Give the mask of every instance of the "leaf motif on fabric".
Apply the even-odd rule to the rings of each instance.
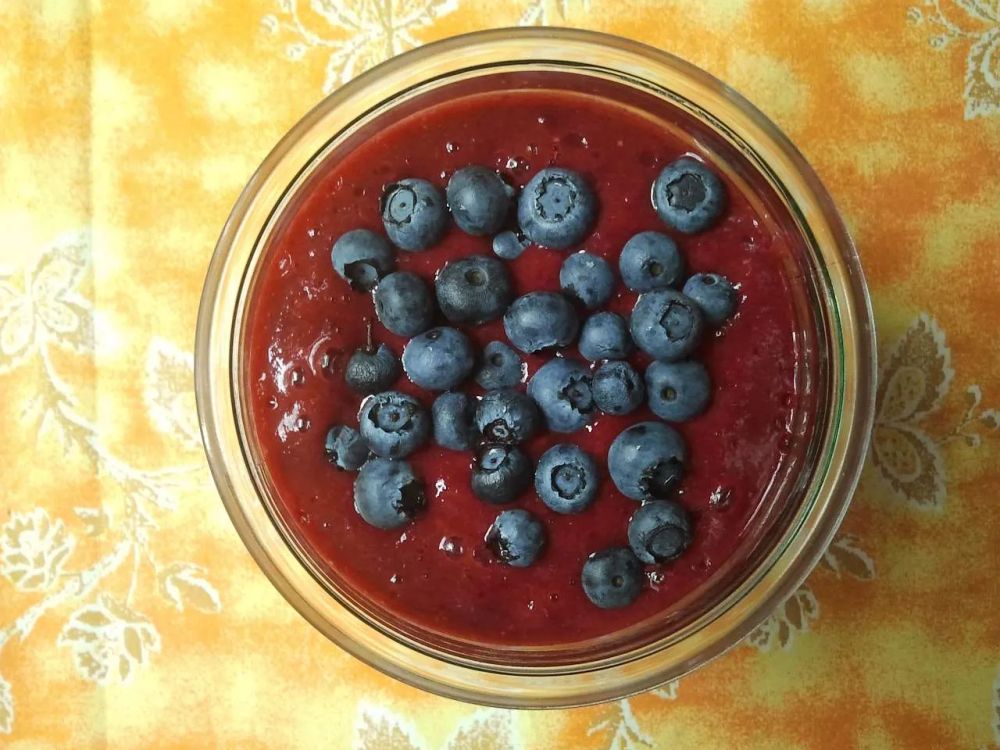
[[[942,507],[946,498],[946,474],[938,442],[919,426],[919,422],[939,408],[950,389],[954,376],[950,351],[943,331],[935,319],[922,312],[910,325],[893,347],[882,372],[877,393],[877,417],[872,442],[872,463],[881,478],[896,498],[920,508],[935,509]],[[980,398],[979,390],[974,386],[966,392],[966,399],[976,401]],[[976,441],[977,437],[970,437],[965,442]]]
[[[962,100],[964,104],[963,116],[967,121],[979,117],[1000,114],[1000,3],[989,0],[923,0],[923,8],[914,6],[907,9],[907,18],[916,25],[925,24],[933,31],[929,41],[931,47],[939,51],[945,49],[954,42],[970,43],[967,53]]]
[[[951,365],[951,354],[946,342],[944,333],[936,321],[923,312],[911,324],[895,345],[890,353],[880,379],[878,390],[878,422],[883,423],[894,423],[911,421],[922,418],[936,410],[949,389],[954,376],[954,371]]]
[[[186,446],[195,449],[201,446],[193,386],[193,356],[161,338],[153,338],[147,351],[146,366],[146,384],[144,392],[144,400],[152,422],[161,431],[178,439]]]
[[[972,17],[981,21],[989,23],[1000,23],[1000,4],[995,0],[991,3],[986,0],[955,0],[956,5]]]
[[[747,642],[762,652],[770,651],[776,647],[787,650],[792,647],[797,637],[809,631],[812,624],[819,618],[819,604],[811,590],[803,585],[771,615],[748,635]]]
[[[513,726],[514,712],[501,710],[487,710],[477,712],[460,723],[446,744],[446,750],[516,750],[521,744],[515,742]]]
[[[71,649],[78,673],[86,680],[102,685],[131,682],[137,670],[147,664],[151,654],[161,650],[160,636],[152,622],[107,594],[102,594],[96,602],[82,607],[73,612],[57,638],[57,646]]]
[[[343,0],[311,0],[310,8],[324,17],[331,25],[346,28],[357,28],[363,24],[354,9],[354,3]]]
[[[215,588],[206,578],[206,570],[192,563],[181,562],[168,565],[159,572],[158,579],[159,589],[162,596],[173,604],[181,612],[187,607],[193,607],[203,612],[214,613],[221,611],[222,607],[219,595]]]
[[[970,120],[977,117],[997,114],[1000,110],[1000,25],[981,36],[972,44],[967,57],[964,94],[965,104],[965,119]]]
[[[880,475],[897,498],[916,507],[927,509],[937,509],[943,507],[946,497],[945,472],[939,446],[921,429],[904,425],[877,425],[873,435],[873,463]]]
[[[614,704],[607,704],[615,709],[613,715],[589,727],[586,735],[608,734],[609,741],[606,746],[608,750],[637,750],[653,746],[654,738],[647,734],[640,725],[632,707],[630,699],[623,699]]]
[[[422,743],[418,741],[415,733],[403,719],[383,708],[370,705],[360,707],[355,726],[355,750],[423,750]]]
[[[837,576],[848,575],[857,579],[866,581],[874,578],[876,574],[874,561],[868,553],[861,549],[859,537],[845,534],[838,537],[832,542],[822,558],[824,564],[832,570]]]
[[[60,519],[52,520],[44,508],[38,507],[29,512],[12,512],[7,521],[0,529],[0,573],[22,591],[43,591],[52,586],[61,575],[65,562],[75,548],[76,539],[65,527]]]

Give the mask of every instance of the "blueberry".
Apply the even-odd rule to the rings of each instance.
[[[455,392],[447,392],[438,396],[433,403],[431,411],[435,443],[447,449],[459,451],[469,450],[474,446],[476,439],[476,432],[473,419],[474,409],[474,400],[465,393]]]
[[[711,394],[711,386],[709,376],[705,368],[701,363],[690,361],[671,363],[654,361],[647,369],[645,375],[645,382],[649,405],[654,414],[664,420],[675,422],[686,421],[702,413],[708,405]]]
[[[737,294],[734,286],[727,278],[721,275],[712,273],[700,273],[692,276],[686,281],[683,287],[683,293],[695,301],[698,305],[707,321],[717,326],[723,323],[735,313],[737,302]]]
[[[349,426],[335,425],[330,428],[325,437],[324,451],[327,458],[332,465],[339,469],[349,471],[357,471],[365,461],[369,458],[370,452],[367,444],[358,431]]]
[[[363,402],[359,416],[360,433],[372,451],[379,456],[391,458],[405,457],[423,445],[428,439],[431,429],[431,424],[425,409],[418,401],[411,396],[397,391],[387,391],[370,397]]]
[[[692,541],[692,530],[690,518],[682,506],[674,502],[658,500],[645,503],[632,515],[628,527],[628,541],[633,552],[643,563],[654,564],[667,562],[676,558],[688,548]]]
[[[523,232],[534,244],[556,249],[564,249],[581,241],[586,234],[596,218],[597,202],[592,190],[580,174],[566,169],[551,167],[539,171],[527,184],[519,197],[518,206],[518,221]]]
[[[373,458],[362,466],[355,481],[354,490],[354,506],[357,513],[368,523],[380,529],[392,529],[403,525],[415,517],[427,505],[423,486],[406,461],[383,458]]]
[[[374,296],[375,311],[379,320],[386,329],[399,336],[411,337],[427,330],[433,324],[434,312],[433,300],[426,284],[421,278],[412,273],[404,271],[397,271],[386,276],[375,289]]]
[[[583,251],[569,255],[563,262],[559,276],[560,287],[564,293],[571,298],[576,299],[588,309],[595,309],[606,303],[612,296],[615,285],[615,279],[610,266],[604,258]]]
[[[513,501],[530,486],[533,474],[531,460],[515,445],[486,445],[479,453],[472,467],[471,486],[473,493],[480,499],[492,504],[501,504]]]
[[[703,329],[703,315],[695,302],[679,292],[666,289],[641,294],[634,305],[630,323],[632,337],[637,346],[654,358],[672,361],[683,359],[691,353],[699,342]]]
[[[475,412],[475,426],[487,441],[498,443],[522,443],[537,432],[541,419],[538,408],[533,400],[519,391],[504,389],[489,392],[480,400]]]
[[[668,498],[681,480],[687,453],[683,438],[672,428],[660,422],[642,422],[625,429],[613,441],[608,454],[608,469],[614,484],[624,495],[634,500],[643,501]]]
[[[630,355],[633,349],[633,344],[626,321],[619,315],[611,312],[598,312],[586,319],[581,330],[578,346],[579,353],[592,362],[604,359],[621,359]]]
[[[591,376],[589,371],[577,362],[561,358],[557,358],[549,361],[536,372],[529,382],[528,393],[538,405],[550,430],[558,432],[573,432],[587,425],[594,417],[595,408],[591,387]]]
[[[652,192],[653,205],[661,220],[669,226],[685,234],[697,233],[709,228],[721,215],[727,204],[725,189],[720,179],[701,162],[689,157],[683,157],[666,166],[659,174],[653,183]]]
[[[386,345],[382,344],[375,350],[371,342],[369,329],[369,341],[367,345],[356,350],[349,359],[344,371],[344,377],[347,384],[353,391],[366,395],[386,390],[397,380],[401,373],[400,361]]]
[[[579,320],[573,307],[563,295],[551,292],[532,292],[515,299],[504,315],[504,327],[509,340],[516,347],[526,353],[534,353],[547,348],[568,346],[574,341],[579,329]]]
[[[546,539],[544,528],[539,519],[529,512],[521,509],[511,509],[500,513],[485,535],[485,543],[502,562],[515,567],[527,567],[534,563],[545,547]]]
[[[381,278],[392,271],[395,266],[395,256],[390,245],[383,237],[365,229],[358,229],[347,232],[334,243],[331,252],[331,258],[335,271],[350,284],[354,290],[369,291],[375,287]]]
[[[623,547],[615,547],[591,554],[583,565],[581,576],[581,583],[585,594],[592,603],[603,609],[621,608],[630,604],[641,594],[643,583],[643,566],[630,549]]]
[[[619,257],[619,268],[623,281],[628,288],[641,292],[677,286],[684,272],[684,262],[676,243],[669,237],[656,231],[645,231],[635,235],[626,242]]]
[[[481,365],[475,376],[476,382],[485,389],[494,390],[513,387],[519,384],[523,378],[523,363],[520,357],[511,347],[499,341],[491,341],[483,348],[481,359]]]
[[[592,380],[592,391],[595,404],[603,413],[621,415],[630,413],[641,405],[645,396],[645,389],[642,379],[632,366],[627,361],[608,361],[601,365],[594,374]]]
[[[446,263],[439,272],[435,281],[435,289],[439,307],[449,322],[477,324],[497,318],[502,314],[513,298],[512,284],[505,264],[498,259],[480,255],[475,255]]]
[[[465,335],[454,328],[446,327],[436,327],[411,339],[404,348],[402,357],[403,369],[414,384],[428,390],[444,391],[453,388],[464,380],[472,371],[474,364],[474,355],[471,343]]]
[[[470,166],[458,170],[453,174],[446,187],[447,202],[456,224],[465,232],[472,235],[482,235],[495,233],[502,227],[508,215],[514,190],[495,172],[481,166]]]
[[[544,504],[555,512],[567,514],[580,512],[589,506],[596,496],[598,485],[597,467],[593,459],[576,445],[563,443],[555,445],[544,453],[537,464],[534,483],[537,494]]]
[[[493,251],[497,256],[506,260],[513,260],[517,258],[527,249],[530,244],[526,238],[518,232],[510,231],[503,231],[496,235],[492,241],[492,247]]]
[[[399,247],[408,251],[424,250],[435,244],[442,236],[447,226],[447,212],[444,198],[440,190],[426,180],[415,178],[406,178],[386,186],[381,199],[381,210],[383,223],[390,240]]]

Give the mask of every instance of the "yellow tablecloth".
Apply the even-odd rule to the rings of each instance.
[[[0,6],[0,477],[0,747],[481,749],[536,748],[974,748],[1000,746],[1000,414],[1000,356],[995,339],[1000,313],[1000,4],[995,0],[523,0],[133,0],[5,0]],[[388,55],[455,32],[520,23],[580,26],[631,36],[685,57],[734,85],[770,115],[798,144],[830,188],[854,233],[871,283],[882,363],[877,432],[864,480],[841,534],[807,584],[742,646],[692,676],[631,700],[579,710],[534,713],[488,710],[445,700],[402,686],[353,660],[314,631],[279,597],[245,552],[215,494],[199,444],[191,383],[193,329],[203,274],[217,235],[242,185],[279,136],[325,93]]]

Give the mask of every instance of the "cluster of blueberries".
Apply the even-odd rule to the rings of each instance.
[[[673,423],[689,419],[704,411],[712,393],[708,373],[699,362],[688,360],[707,325],[720,325],[734,313],[738,295],[729,280],[717,274],[695,274],[684,280],[685,264],[674,240],[654,230],[638,233],[625,244],[618,263],[622,283],[639,294],[629,319],[600,309],[613,295],[617,282],[607,260],[584,251],[566,256],[559,276],[561,293],[535,291],[516,298],[506,264],[496,257],[475,255],[448,262],[436,273],[433,292],[417,274],[395,270],[394,246],[415,253],[437,244],[451,217],[463,232],[492,237],[495,256],[514,259],[531,244],[561,250],[581,242],[593,224],[598,210],[594,193],[579,173],[556,167],[540,170],[518,195],[495,171],[471,165],[454,173],[444,193],[426,180],[409,178],[388,186],[380,203],[387,238],[363,228],[345,233],[332,246],[334,270],[356,290],[373,293],[377,319],[390,332],[408,338],[400,361],[386,345],[373,346],[370,325],[367,345],[354,352],[344,370],[349,387],[363,396],[358,429],[337,424],[327,433],[325,449],[335,467],[358,472],[354,491],[356,512],[367,522],[383,530],[398,527],[413,518],[426,504],[423,484],[404,459],[432,438],[445,449],[475,452],[470,481],[473,494],[489,504],[509,503],[533,484],[540,500],[557,513],[580,513],[594,501],[600,480],[595,460],[574,443],[559,443],[543,453],[536,466],[519,446],[542,428],[565,434],[582,429],[600,413],[629,414],[645,401],[656,416]],[[613,482],[624,495],[642,503],[628,524],[628,546],[593,553],[585,563],[580,580],[587,596],[599,607],[621,607],[633,601],[642,588],[643,564],[663,563],[680,555],[692,541],[690,516],[670,497],[682,475],[687,454],[683,438],[666,423],[646,421],[623,430],[611,444],[606,462]],[[721,181],[702,162],[684,156],[663,169],[652,186],[653,204],[664,223],[682,233],[701,232],[723,212],[727,198]],[[531,565],[541,555],[546,537],[541,520],[525,509],[501,511],[485,535],[486,543],[503,563],[520,567]],[[502,317],[507,340],[487,343],[478,359],[469,338],[456,327],[433,325],[438,310],[451,325],[476,325]],[[527,374],[520,355],[564,349],[574,344],[593,367],[556,355],[537,370],[522,393],[518,388]],[[429,413],[416,398],[390,388],[403,371],[417,387],[439,393]],[[636,346],[654,358],[642,377],[626,359]],[[471,376],[487,393],[478,399],[455,389]],[[504,229],[515,205],[519,231]],[[581,326],[577,305],[589,311]]]

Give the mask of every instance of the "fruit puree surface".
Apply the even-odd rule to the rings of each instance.
[[[564,645],[605,635],[656,616],[705,583],[759,523],[763,495],[788,453],[790,426],[800,418],[802,399],[795,392],[796,368],[803,365],[795,334],[803,328],[790,297],[790,259],[800,253],[802,241],[790,221],[754,188],[754,182],[706,154],[685,133],[682,115],[669,124],[593,97],[564,92],[519,90],[470,96],[434,106],[384,127],[346,155],[325,166],[279,226],[254,287],[246,328],[244,365],[253,438],[285,521],[314,559],[343,585],[393,618],[456,639],[503,646]],[[356,425],[361,398],[344,385],[343,368],[351,352],[365,342],[365,320],[375,320],[371,293],[353,292],[331,267],[330,246],[343,232],[360,227],[383,233],[378,202],[384,186],[404,177],[425,177],[443,189],[452,171],[472,163],[494,168],[519,189],[540,168],[555,165],[582,172],[595,191],[601,208],[592,232],[578,248],[607,257],[615,271],[622,244],[640,230],[663,230],[677,240],[690,272],[718,272],[739,285],[739,312],[718,331],[709,330],[694,357],[705,363],[713,382],[713,401],[704,414],[676,427],[687,441],[690,458],[677,498],[693,515],[694,543],[676,562],[647,569],[648,586],[631,606],[601,611],[587,600],[579,583],[580,569],[590,552],[627,544],[626,524],[638,505],[618,492],[606,472],[607,449],[616,435],[628,425],[655,418],[645,405],[628,416],[599,415],[589,428],[569,435],[544,431],[523,446],[534,461],[555,442],[576,442],[596,458],[602,479],[599,495],[589,509],[577,515],[558,515],[544,506],[530,489],[508,506],[491,506],[477,499],[468,488],[472,454],[449,451],[430,443],[408,459],[425,484],[428,508],[414,521],[392,532],[368,526],[353,510],[353,473],[336,470],[324,457],[324,435],[332,424]],[[714,228],[686,237],[666,229],[651,206],[650,186],[662,166],[686,153],[697,154],[721,174],[728,190],[728,210]],[[502,508],[528,508],[545,523],[549,544],[540,560],[529,568],[511,568],[495,560],[482,538]],[[447,260],[475,253],[491,255],[490,238],[468,236],[452,224],[440,244],[422,253],[398,252],[398,269],[412,271],[429,281]],[[536,290],[559,291],[558,272],[566,253],[532,246],[509,265],[517,295]],[[501,320],[463,328],[479,349],[491,340],[506,341]],[[627,316],[636,296],[621,285],[606,308]],[[435,396],[414,386],[402,375],[394,388],[417,396],[428,410]],[[400,354],[405,343],[375,322],[374,337]],[[524,357],[529,375],[553,355]],[[650,360],[639,352],[630,359],[640,372]],[[471,380],[464,387],[472,394],[483,393]],[[583,360],[573,347],[559,354]]]

